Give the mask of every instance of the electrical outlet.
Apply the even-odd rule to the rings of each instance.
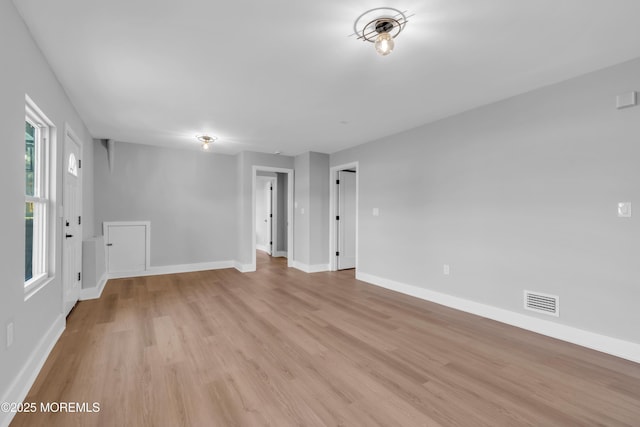
[[[8,348],[12,346],[14,339],[14,323],[10,321],[7,325],[6,330],[6,347]]]
[[[449,276],[450,274],[450,265],[448,264],[444,264],[443,267],[443,273],[445,276]]]
[[[618,217],[626,218],[630,218],[632,215],[632,206],[631,202],[620,202],[617,207],[618,213]]]

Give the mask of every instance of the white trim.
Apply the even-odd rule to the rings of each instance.
[[[272,255],[272,257],[288,257],[288,253],[285,251],[274,251]]]
[[[30,298],[36,294],[42,289],[47,286],[51,283],[53,283],[55,279],[55,276],[49,276],[47,280],[40,282],[40,284],[32,288],[27,292],[25,294],[25,302],[29,300]]]
[[[200,271],[224,269],[231,268],[235,268],[236,264],[234,261],[216,261],[214,262],[210,262],[187,264],[160,266],[151,267],[146,270],[135,272],[109,273],[107,274],[108,279],[114,279],[161,275],[194,272]]]
[[[80,301],[95,299],[99,299],[101,296],[105,286],[108,279],[107,273],[105,272],[100,279],[97,286],[85,289],[81,289],[80,296]]]
[[[337,234],[336,226],[337,206],[336,201],[338,194],[336,186],[337,175],[340,170],[351,169],[355,168],[356,172],[356,272],[358,268],[359,240],[359,182],[360,176],[359,161],[353,162],[331,167],[330,170],[330,195],[329,238],[329,271],[337,271],[337,258],[335,254],[337,246],[336,238]]]
[[[293,267],[294,241],[294,214],[293,210],[294,202],[294,169],[273,167],[266,166],[252,165],[252,181],[251,206],[252,204],[251,217],[252,231],[250,236],[252,252],[252,262],[248,265],[241,265],[242,268],[235,267],[240,271],[247,272],[256,271],[256,226],[255,222],[256,210],[256,180],[258,171],[271,172],[287,173],[287,192],[288,196],[287,217],[287,267]]]
[[[293,267],[306,273],[313,273],[330,271],[329,268],[330,268],[328,264],[322,264],[310,265],[299,262],[294,260],[293,265]]]
[[[56,268],[57,242],[57,133],[57,127],[27,94],[25,94],[25,119],[31,120],[38,129],[40,141],[37,148],[40,157],[39,162],[40,173],[36,174],[44,183],[35,183],[36,187],[42,187],[44,194],[25,198],[37,203],[44,203],[44,223],[40,225],[43,229],[41,234],[45,237],[45,241],[40,249],[40,255],[33,264],[40,266],[46,277],[32,281],[24,286],[24,300],[26,301],[54,280]]]
[[[587,331],[570,326],[495,307],[411,285],[406,284],[360,272],[356,272],[356,279],[381,287],[473,314],[531,331],[605,353],[640,363],[640,343],[635,343]]]
[[[256,268],[255,263],[254,265],[248,264],[243,264],[237,261],[235,261],[233,266],[234,268],[242,273],[255,272]]]
[[[279,243],[278,238],[278,189],[278,181],[276,176],[271,179],[270,202],[271,206],[270,219],[271,220],[270,227],[271,240],[267,252],[272,256]]]
[[[46,272],[36,277],[32,277],[28,282],[25,282],[25,295],[24,300],[27,301],[41,289],[48,285],[50,283],[54,281],[54,277],[49,276]]]
[[[0,402],[23,402],[41,370],[54,346],[62,334],[65,328],[65,318],[60,314],[39,342],[22,367]],[[10,424],[15,414],[10,412],[6,413],[0,411],[0,426],[4,427]]]
[[[106,269],[110,279],[112,274],[131,274],[129,273],[109,273],[109,252],[107,247],[109,243],[105,240],[108,238],[107,229],[110,226],[145,226],[145,271],[151,270],[150,263],[150,221],[105,221],[103,224],[103,234],[105,241]],[[128,275],[127,277],[136,277],[134,276]]]

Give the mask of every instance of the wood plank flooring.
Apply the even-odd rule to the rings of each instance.
[[[523,426],[640,426],[640,365],[356,281],[353,271],[307,274],[286,267],[285,260],[259,256],[258,272],[242,274],[232,269],[109,281],[100,300],[80,302],[68,319],[67,327],[29,393],[26,402],[99,402],[99,413],[51,413],[17,414],[12,426],[324,426]]]

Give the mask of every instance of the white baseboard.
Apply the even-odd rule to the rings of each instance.
[[[256,270],[256,266],[252,264],[243,264],[237,261],[235,262],[234,263],[234,268],[243,273],[251,272],[255,272]]]
[[[118,273],[109,273],[107,278],[114,279],[147,276],[171,274],[183,273],[200,271],[221,269],[234,268],[236,264],[234,261],[218,261],[216,262],[210,262],[190,264],[173,265],[163,266],[155,266],[143,271]]]
[[[79,300],[84,301],[84,300],[99,299],[103,291],[105,286],[108,279],[107,273],[105,272],[99,281],[96,287],[89,288],[81,290]]]
[[[3,397],[0,402],[23,402],[36,379],[54,346],[65,329],[65,318],[61,313],[42,338],[23,366]],[[0,411],[0,426],[5,427],[10,424],[15,414],[10,412],[7,413]]]
[[[361,272],[356,272],[356,279],[378,286],[480,316],[575,344],[629,360],[640,364],[640,344],[619,339],[587,331],[581,329],[491,306],[415,286],[402,283]]]
[[[286,251],[272,251],[270,254],[273,257],[286,257],[288,256],[288,252]],[[256,245],[256,250],[261,250],[259,251],[265,252],[269,254],[269,249],[267,246],[260,245]]]
[[[330,268],[328,264],[321,264],[311,265],[302,263],[294,260],[293,263],[293,267],[304,272],[309,273],[313,273],[329,271]]]

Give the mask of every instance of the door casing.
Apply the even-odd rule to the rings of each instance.
[[[293,192],[294,184],[294,170],[289,168],[283,168],[266,166],[252,165],[252,189],[251,200],[252,208],[251,215],[252,231],[250,236],[252,253],[252,262],[245,271],[256,271],[256,253],[255,224],[256,206],[255,199],[257,179],[257,171],[287,173],[287,198],[288,202],[287,209],[287,264],[288,267],[293,267],[294,241],[294,214],[293,216],[294,202]]]
[[[258,210],[258,201],[256,198],[256,211],[254,221],[257,227],[262,226],[264,221],[266,225],[265,229],[267,232],[266,241],[261,244],[259,249],[265,250],[269,255],[273,256],[274,249],[277,245],[277,205],[275,201],[277,197],[277,181],[275,177],[259,177],[256,192],[256,197],[266,197],[261,202],[265,204]],[[258,190],[258,186],[263,186],[263,191]]]

